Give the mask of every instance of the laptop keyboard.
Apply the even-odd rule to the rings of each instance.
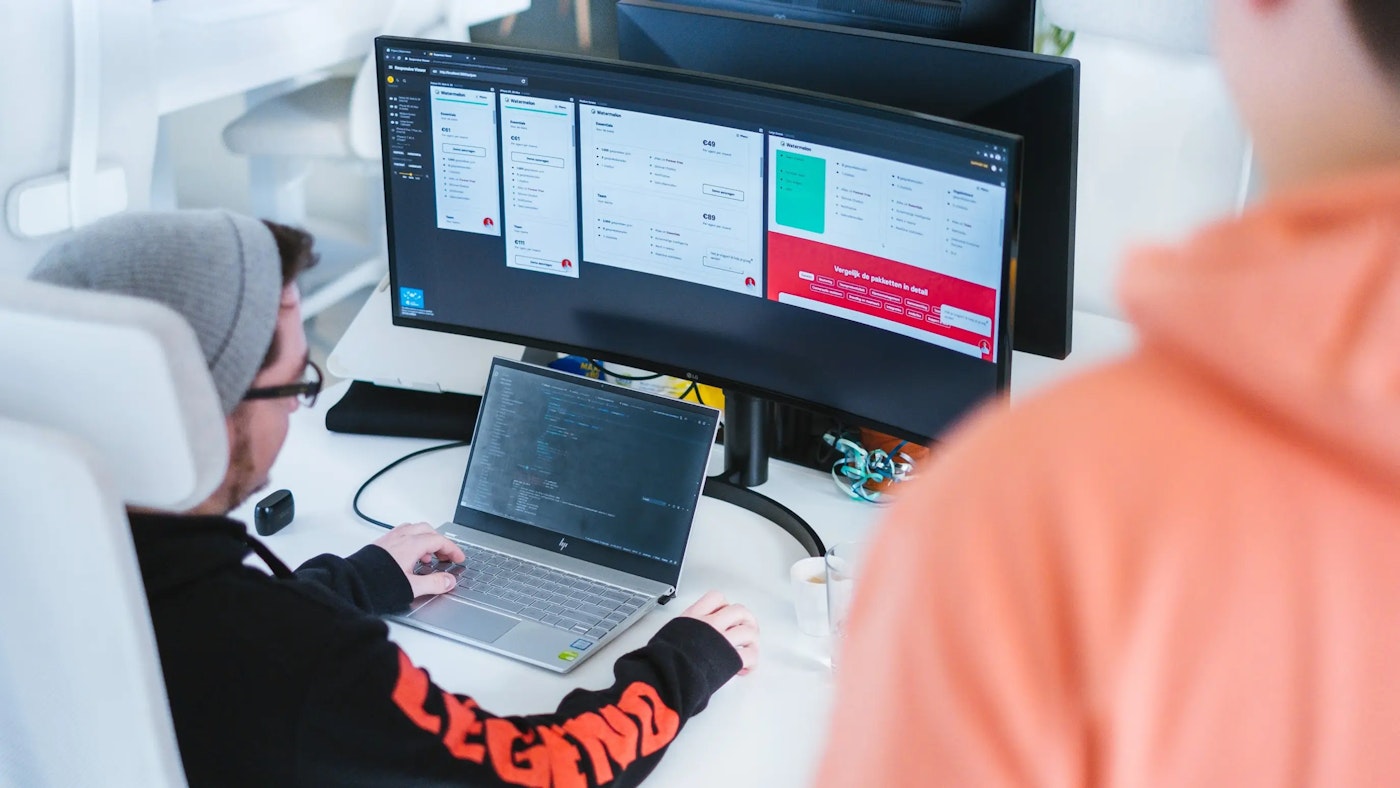
[[[599,582],[478,546],[457,542],[466,554],[465,563],[442,563],[420,566],[416,571],[421,574],[444,570],[455,576],[458,583],[450,593],[465,600],[586,637],[600,639],[645,604],[648,598],[623,588]]]

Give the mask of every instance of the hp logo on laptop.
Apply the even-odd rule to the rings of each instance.
[[[566,539],[562,538],[561,539],[558,545],[558,550],[563,551],[569,544]]]

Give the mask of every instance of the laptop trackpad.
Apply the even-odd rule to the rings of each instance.
[[[449,596],[439,597],[435,603],[424,605],[410,615],[412,619],[485,643],[492,643],[517,624],[519,620],[458,601]]]

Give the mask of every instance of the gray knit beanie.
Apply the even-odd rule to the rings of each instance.
[[[220,210],[162,212],[131,212],[109,217],[81,229],[45,254],[30,274],[31,279],[80,289],[124,294],[158,301],[183,316],[195,331],[226,415],[232,413],[248,390],[271,345],[280,305],[282,278],[279,252],[271,231],[261,221]]]

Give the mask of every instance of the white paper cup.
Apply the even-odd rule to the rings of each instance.
[[[810,557],[801,560],[792,565],[790,572],[791,590],[799,629],[806,635],[821,637],[829,634],[829,624],[825,560],[821,557]]]

